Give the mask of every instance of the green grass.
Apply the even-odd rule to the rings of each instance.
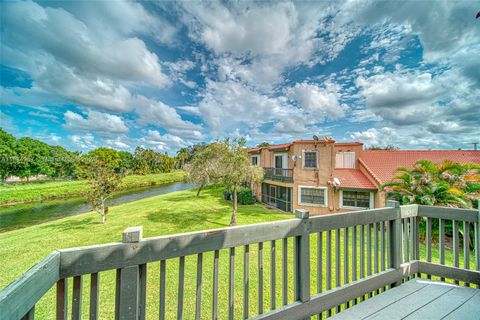
[[[127,226],[143,225],[145,237],[224,227],[228,225],[231,212],[231,203],[222,200],[222,190],[217,188],[208,188],[199,198],[195,197],[195,190],[183,191],[159,196],[134,202],[111,208],[106,225],[100,225],[98,214],[90,213],[62,219],[35,226],[0,234],[0,289],[17,278],[31,266],[43,258],[55,249],[120,241],[122,232]],[[287,219],[294,216],[257,205],[239,206],[238,224],[246,224]],[[186,256],[185,261],[184,319],[193,319],[195,314],[195,296],[197,256]],[[100,319],[113,319],[115,293],[115,271],[100,272]],[[158,319],[159,309],[159,262],[148,263],[147,278],[147,319]],[[166,319],[172,319],[177,317],[178,259],[171,259],[167,261],[166,310]],[[228,318],[228,298],[229,249],[220,250],[219,267],[219,319]],[[213,252],[203,254],[202,318],[211,318],[212,306],[212,298]],[[259,244],[252,244],[250,248],[250,265],[249,302],[250,316],[257,314],[258,308]],[[235,250],[235,266],[234,270],[235,284],[235,318],[242,318],[243,308],[243,260],[244,248],[238,246]],[[263,299],[264,311],[270,310],[270,279],[272,243],[263,243]],[[274,265],[276,285],[275,298],[277,307],[282,305],[281,295],[282,275],[281,263],[282,251],[282,241],[275,241],[276,261]],[[47,319],[54,318],[55,297],[53,288],[37,305],[36,310],[38,319]],[[311,251],[311,293],[317,292],[317,235],[313,234],[310,241]],[[288,303],[293,302],[293,239],[288,240]],[[336,282],[335,253],[336,232],[332,232],[332,270],[327,270],[325,258],[323,261],[323,285],[322,290],[326,290],[326,272],[331,272],[333,288]],[[86,275],[83,282],[83,317],[88,319],[89,285],[90,276]],[[340,235],[340,251],[342,264],[339,270],[340,283],[343,284],[343,252],[344,234],[343,229]],[[450,266],[453,260],[451,250],[446,250],[446,261]],[[433,247],[432,254],[434,262],[438,262],[438,249]],[[326,232],[323,236],[323,258],[326,253]],[[425,259],[425,251],[422,245],[420,251],[421,258]],[[348,256],[351,265],[352,257],[350,241]],[[72,290],[72,282],[70,278],[69,289]],[[460,261],[464,260],[460,252]],[[470,261],[474,261],[472,255]]]
[[[82,214],[0,234],[0,288],[4,287],[27,271],[30,267],[56,249],[120,241],[123,230],[127,227],[140,225],[144,226],[144,237],[148,237],[229,226],[232,204],[222,199],[222,190],[217,188],[207,188],[198,199],[195,195],[196,190],[181,191],[129,203],[111,208],[105,225],[101,225],[99,215],[95,213]],[[239,206],[238,224],[247,224],[286,219],[293,216],[258,205]],[[113,318],[115,272],[101,272],[101,319]],[[157,262],[148,265],[148,293],[149,301],[153,301],[149,306],[150,314],[158,313],[158,279],[159,267]],[[187,302],[192,294],[195,272],[192,262],[196,262],[196,257],[186,257],[186,319],[191,318],[194,307]],[[36,310],[38,319],[54,318],[54,293],[52,289],[37,306]],[[177,285],[176,273],[177,259],[167,262],[169,299],[175,299],[173,292]],[[204,255],[205,299],[212,295],[206,280],[211,278],[211,267],[213,259],[210,253]],[[224,288],[225,277],[228,273],[225,254],[222,249],[221,258],[221,288]],[[175,303],[169,302],[168,318],[175,318]],[[84,298],[88,299],[87,281],[85,281]],[[85,299],[83,311],[88,313],[88,301]],[[255,255],[252,251],[251,261],[256,261]],[[237,274],[239,284],[241,274]],[[252,270],[252,283],[255,275]]]
[[[83,180],[55,181],[45,180],[32,182],[3,185],[0,186],[0,206],[9,204],[24,203],[73,197],[82,195],[88,188],[87,182]],[[145,175],[133,175],[124,177],[120,190],[126,190],[139,187],[147,186],[180,181],[185,180],[185,173],[182,171],[174,171],[176,172]]]

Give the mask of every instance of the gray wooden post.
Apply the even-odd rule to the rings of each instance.
[[[306,302],[310,300],[310,246],[309,235],[310,231],[309,216],[309,212],[302,209],[296,209],[295,212],[296,218],[302,219],[303,231],[301,235],[295,237],[294,267],[295,281],[295,300],[297,301]]]
[[[389,258],[390,256],[389,263],[389,268],[399,269],[401,264],[402,242],[402,237],[401,239],[402,231],[400,212],[400,206],[398,201],[387,200],[387,207],[395,208],[399,215],[397,219],[391,220],[389,222]],[[395,284],[392,284],[392,287],[396,285],[400,285],[400,281]]]
[[[116,309],[118,312],[117,319],[139,319],[139,307],[141,291],[140,290],[140,269],[138,265],[135,266],[128,266],[120,270],[120,275],[119,294],[117,303],[119,304]],[[140,227],[127,227],[123,233],[122,242],[127,243],[139,243],[142,239],[143,227],[139,226]]]

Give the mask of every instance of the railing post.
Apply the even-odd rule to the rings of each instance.
[[[301,235],[295,237],[294,256],[294,261],[295,289],[294,287],[295,295],[295,301],[306,302],[310,300],[310,246],[309,235],[310,231],[309,212],[302,209],[296,209],[295,212],[296,218],[302,219],[303,231]]]
[[[396,219],[389,221],[389,268],[399,269],[401,264],[402,240],[401,236],[402,234],[401,218],[400,216]],[[398,201],[387,200],[387,207],[395,208],[400,215],[400,206]],[[399,285],[400,281],[395,284],[392,284],[392,286]]]
[[[137,264],[136,266],[128,266],[120,270],[120,282],[117,290],[119,290],[117,303],[119,304],[116,308],[117,312],[116,319],[139,319],[140,287],[140,268]],[[122,240],[123,243],[139,243],[142,239],[143,227],[139,226],[140,227],[127,227],[123,233]]]
[[[480,199],[478,199],[478,204],[477,221],[474,225],[474,246],[475,258],[476,264],[475,262],[475,267],[477,271],[480,271]],[[478,287],[480,288],[480,284]]]

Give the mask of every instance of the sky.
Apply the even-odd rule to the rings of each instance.
[[[0,127],[17,137],[30,136],[51,144],[85,152],[100,146],[132,151],[137,145],[173,154],[180,148],[227,137],[245,137],[249,146],[265,141],[276,143],[327,135],[338,141],[360,141],[368,145],[394,145],[403,149],[472,149],[471,143],[480,140],[480,19],[474,19],[480,5],[474,1],[439,1],[401,1],[291,2],[269,1],[201,2],[47,1],[1,1],[0,28],[1,51],[0,68]]]

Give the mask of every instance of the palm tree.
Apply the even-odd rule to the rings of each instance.
[[[190,155],[189,150],[188,148],[182,148],[178,150],[176,154],[178,170],[184,168],[185,162],[185,161],[189,159]]]
[[[404,167],[398,169],[399,174],[395,176],[392,181],[381,186],[381,190],[384,190],[389,198],[396,200],[403,204],[441,205],[446,206],[472,208],[472,202],[479,196],[480,184],[479,175],[480,165],[476,164],[462,164],[451,161],[447,161],[437,164],[427,160],[419,160],[412,170]]]

